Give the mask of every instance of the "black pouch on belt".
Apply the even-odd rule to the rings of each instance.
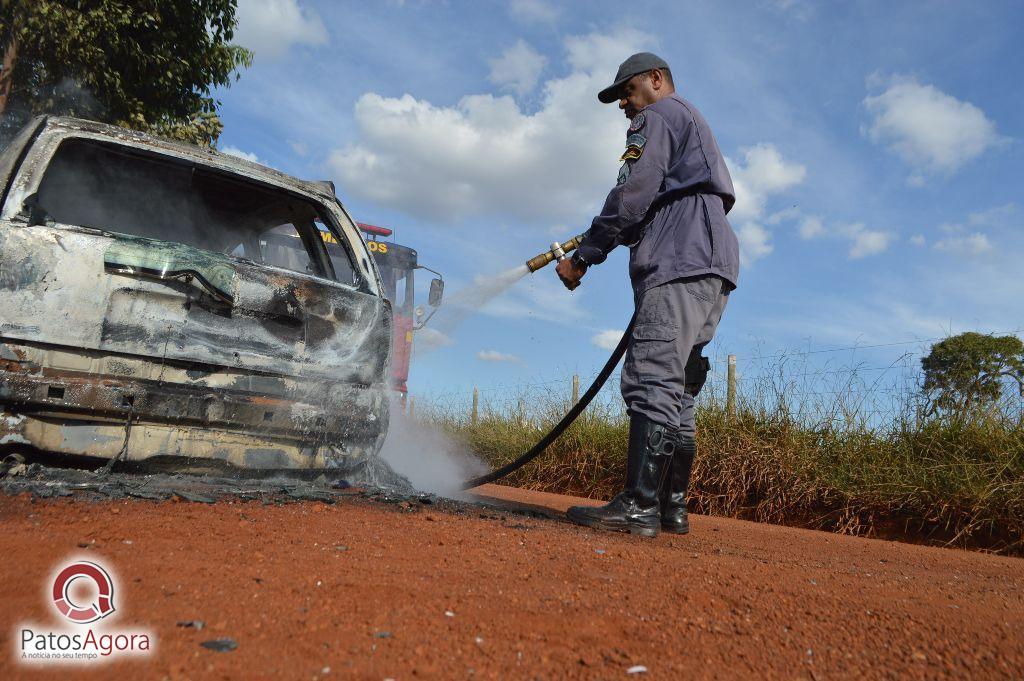
[[[693,348],[684,369],[684,389],[687,394],[696,397],[706,382],[711,367],[709,359],[700,354],[701,349]]]

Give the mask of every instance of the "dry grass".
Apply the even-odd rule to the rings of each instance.
[[[920,417],[912,392],[894,407],[895,414],[880,420],[840,391],[830,391],[828,402],[792,404],[781,398],[785,391],[763,386],[741,395],[732,418],[714,391],[702,394],[697,415],[699,449],[691,487],[691,511],[870,536],[905,539],[1024,555],[1024,422],[1019,403],[989,410],[965,422]],[[543,456],[506,478],[506,483],[537,490],[608,499],[621,488],[629,423],[614,399],[589,408]],[[507,463],[534,444],[568,409],[564,399],[521,395],[516,408],[486,407],[474,426],[463,409],[459,413],[435,403],[419,415],[440,425],[495,467]]]

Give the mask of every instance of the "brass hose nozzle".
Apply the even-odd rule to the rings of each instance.
[[[531,272],[535,272],[544,267],[554,260],[561,260],[569,253],[578,247],[582,239],[583,235],[581,234],[562,244],[555,242],[550,249],[526,261],[526,265]]]

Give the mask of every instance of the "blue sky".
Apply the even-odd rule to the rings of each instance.
[[[651,49],[671,64],[679,92],[704,112],[728,160],[739,198],[730,218],[745,253],[740,278],[711,353],[739,355],[741,371],[756,371],[749,358],[786,352],[884,345],[836,357],[882,366],[922,346],[913,342],[965,331],[1004,332],[1024,329],[1024,288],[1018,271],[1024,258],[1024,115],[1019,28],[1024,22],[1021,3],[882,2],[815,3],[798,0],[699,3],[657,2],[336,2],[240,0],[238,42],[255,51],[254,63],[231,88],[219,92],[225,129],[219,146],[302,177],[334,179],[341,199],[358,220],[395,228],[399,242],[417,248],[422,263],[444,273],[450,297],[585,229],[616,177],[626,120],[616,107],[598,104],[596,94],[630,53]],[[598,370],[633,310],[623,248],[568,293],[548,268],[524,280],[458,325],[421,338],[409,381],[414,395],[536,382],[577,372],[587,377]]]

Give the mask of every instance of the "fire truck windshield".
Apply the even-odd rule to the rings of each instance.
[[[402,266],[401,262],[395,262],[396,258],[389,257],[389,254],[371,250],[374,255],[384,286],[385,296],[391,301],[395,313],[412,317],[415,297],[414,282],[414,270]]]
[[[390,242],[371,240],[366,242],[368,249],[373,256],[382,280],[385,295],[391,303],[395,314],[411,318],[415,304],[414,277],[417,255],[413,249]],[[352,272],[352,265],[347,253],[336,241],[329,231],[318,222],[317,225],[337,274],[341,280]]]

